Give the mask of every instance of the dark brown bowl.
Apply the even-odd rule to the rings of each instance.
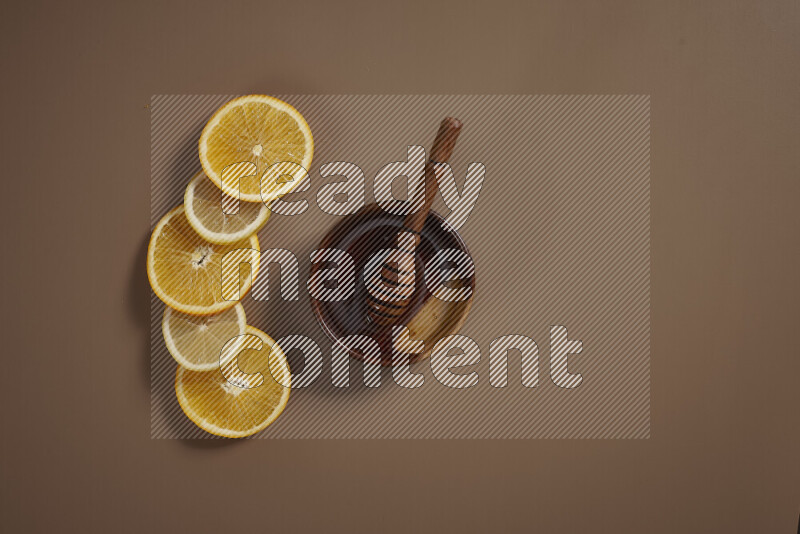
[[[381,365],[392,365],[391,328],[378,326],[367,319],[366,296],[363,274],[365,263],[371,253],[380,249],[391,248],[394,238],[401,229],[404,218],[387,213],[373,203],[353,215],[345,218],[329,231],[320,244],[319,249],[337,249],[347,251],[353,258],[356,265],[356,290],[349,299],[338,302],[328,302],[311,299],[313,311],[322,329],[334,342],[346,336],[359,334],[369,336],[379,343],[381,348],[380,361]],[[418,281],[418,288],[408,307],[396,324],[407,326],[412,339],[424,341],[424,351],[411,356],[411,362],[427,357],[437,341],[460,330],[471,308],[475,287],[475,274],[462,282],[471,288],[472,294],[469,299],[461,302],[448,302],[437,299],[430,294],[425,284]],[[421,240],[417,250],[417,273],[422,273],[425,263],[440,250],[454,248],[469,254],[466,245],[458,233],[450,227],[439,214],[431,211],[421,233]],[[362,360],[366,358],[361,348],[346,347],[352,357]],[[313,263],[311,270],[312,275],[319,270],[327,267],[326,263]]]

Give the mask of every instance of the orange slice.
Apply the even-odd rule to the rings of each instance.
[[[148,247],[147,272],[151,287],[157,296],[170,307],[180,312],[197,315],[211,315],[233,307],[237,301],[223,299],[222,284],[222,260],[227,254],[234,251],[226,260],[226,264],[238,267],[238,280],[234,273],[226,278],[225,296],[231,295],[231,286],[238,281],[240,298],[250,289],[257,274],[260,256],[258,238],[254,236],[226,245],[217,245],[204,240],[193,230],[186,218],[183,206],[179,206],[163,217],[155,227]],[[241,263],[250,263],[250,269]]]
[[[229,196],[248,202],[269,202],[291,191],[306,177],[313,157],[313,138],[307,122],[295,108],[283,101],[266,95],[249,95],[234,99],[223,106],[215,113],[206,125],[199,140],[199,155],[203,169],[208,177]]]
[[[241,304],[236,305],[216,315],[200,316],[185,314],[166,306],[162,321],[162,331],[166,347],[177,363],[189,370],[198,371],[208,371],[219,369],[221,351],[230,339],[245,334],[246,328],[246,319],[244,310]]]
[[[204,173],[200,171],[190,182],[185,192],[184,199],[185,212],[188,221],[196,232],[207,241],[217,244],[228,244],[245,239],[259,231],[266,223],[270,215],[270,211],[264,203],[239,203],[237,212],[233,214],[227,214],[225,210],[230,209],[236,202],[229,203],[230,197],[224,196],[216,186],[206,177]]]
[[[179,366],[176,376],[175,391],[181,408],[189,419],[202,429],[214,435],[232,438],[247,437],[264,429],[277,419],[285,407],[289,397],[291,376],[285,355],[278,345],[267,334],[249,326],[246,331],[247,335],[237,347],[234,340],[225,347],[233,347],[226,364],[220,369],[209,372],[193,372]]]

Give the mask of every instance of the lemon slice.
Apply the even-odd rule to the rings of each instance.
[[[234,306],[237,300],[223,300],[222,275],[222,260],[230,251],[236,251],[226,259],[226,265],[234,265],[238,268],[239,298],[250,289],[257,274],[260,256],[258,238],[254,236],[226,245],[217,245],[206,241],[196,234],[187,221],[183,205],[171,211],[160,220],[152,233],[148,249],[147,272],[151,287],[157,296],[170,307],[180,312],[198,315],[209,315],[218,313]],[[231,286],[237,283],[235,273],[225,277],[227,297],[231,294]],[[240,264],[245,262],[251,265],[252,276],[246,267]]]
[[[229,196],[248,202],[268,202],[291,191],[306,177],[313,157],[313,140],[310,128],[300,113],[290,105],[278,99],[263,95],[249,95],[234,99],[223,106],[215,113],[206,125],[199,139],[199,154],[202,166],[207,176]],[[272,166],[281,161],[284,165]]]
[[[176,376],[175,388],[178,401],[186,416],[200,428],[214,435],[232,438],[242,438],[258,432],[270,425],[282,412],[289,398],[291,377],[286,357],[278,345],[267,334],[248,325],[243,342],[237,348],[228,352],[227,364],[223,363],[223,368],[208,372],[195,372],[179,367]],[[236,344],[230,342],[225,349]]]
[[[241,304],[236,305],[218,314],[209,316],[198,316],[181,313],[166,307],[162,321],[162,330],[166,347],[177,363],[189,370],[198,371],[208,371],[220,368],[220,355],[223,348],[232,338],[243,335],[246,329],[246,319],[244,310]]]
[[[208,241],[217,244],[229,244],[247,238],[260,230],[268,220],[270,211],[264,203],[240,203],[238,210],[235,214],[227,214],[223,209],[228,210],[236,204],[229,202],[230,198],[221,194],[220,190],[206,177],[204,173],[200,171],[190,182],[186,190],[184,198],[184,204],[187,220],[198,234]]]

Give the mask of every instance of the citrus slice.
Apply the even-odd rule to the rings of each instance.
[[[219,368],[221,351],[228,341],[235,337],[245,334],[246,326],[245,312],[241,304],[236,305],[218,314],[209,316],[198,316],[181,313],[166,306],[162,321],[162,330],[166,347],[177,363],[189,370],[198,371],[210,371]]]
[[[235,305],[238,299],[229,300],[223,298],[223,288],[228,299],[234,293],[239,299],[250,289],[257,274],[260,256],[258,238],[254,236],[226,245],[217,245],[206,241],[196,234],[187,221],[183,205],[171,211],[160,220],[152,233],[148,249],[147,272],[151,287],[157,296],[170,307],[180,312],[198,315],[209,315],[221,312]],[[224,280],[222,274],[224,257],[226,269]],[[251,268],[247,269],[242,263],[249,263]],[[235,292],[237,281],[239,291]]]
[[[291,191],[306,177],[313,157],[313,138],[309,127],[302,115],[292,106],[278,99],[264,95],[249,95],[234,99],[221,107],[206,124],[199,141],[199,154],[202,166],[207,176],[229,196],[248,202],[268,202]]]
[[[264,203],[240,203],[238,210],[234,215],[225,212],[235,205],[235,201],[224,195],[220,191],[201,171],[192,179],[187,187],[184,198],[184,205],[188,222],[199,235],[208,241],[217,244],[229,244],[249,237],[261,229],[269,218],[270,211]]]
[[[235,349],[229,350],[236,342],[226,344],[227,359],[223,358],[222,368],[208,372],[195,372],[179,367],[176,376],[175,388],[178,401],[186,416],[200,428],[214,435],[232,438],[246,437],[261,431],[272,423],[282,412],[289,398],[291,375],[285,355],[278,345],[267,334],[248,325],[242,342]]]

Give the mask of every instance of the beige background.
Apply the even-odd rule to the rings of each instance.
[[[114,532],[216,531],[233,528],[340,532],[408,531],[795,532],[800,498],[798,354],[795,332],[798,319],[798,156],[798,8],[796,2],[556,2],[536,6],[493,1],[487,4],[257,3],[6,4],[2,12],[4,229],[3,326],[8,364],[0,380],[3,404],[1,517],[8,532]],[[155,93],[254,93],[651,93],[653,262],[652,429],[650,441],[250,441],[226,445],[213,441],[150,441],[147,351],[149,293],[143,269],[149,210],[149,97]]]

